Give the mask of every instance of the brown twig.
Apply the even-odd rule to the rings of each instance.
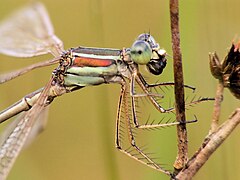
[[[221,103],[223,99],[223,95],[224,87],[222,82],[220,80],[217,86],[217,89],[215,99],[213,113],[212,121],[211,126],[209,133],[209,135],[216,131],[219,125],[219,120],[221,109]]]
[[[186,166],[176,177],[176,179],[182,179],[187,180],[191,179],[206,162],[212,154],[223,142],[231,133],[240,122],[240,108],[239,108],[235,110],[235,111],[229,118],[226,122],[221,125],[217,130],[210,135],[205,138],[204,142],[200,148],[195,154],[189,161]]]
[[[178,148],[178,154],[175,163],[174,162],[175,174],[176,174],[182,169],[187,161],[188,146],[187,135],[187,131],[185,121],[185,110],[184,99],[183,78],[182,63],[182,59],[180,47],[180,43],[179,24],[179,15],[178,4],[178,0],[170,0],[170,11],[171,25],[172,41],[172,45],[174,64],[173,62],[174,67],[175,95],[175,99],[176,117],[177,121],[182,122],[181,124],[177,126]]]
[[[187,180],[192,178],[207,161],[213,153],[224,141],[231,133],[240,122],[240,108],[236,109],[226,122],[219,126],[219,120],[223,95],[224,86],[231,84],[231,80],[239,82],[240,77],[238,72],[240,68],[236,67],[234,63],[232,62],[240,57],[239,52],[234,49],[233,53],[230,49],[229,55],[225,59],[224,64],[221,64],[216,54],[212,54],[210,57],[210,68],[213,76],[219,80],[219,83],[217,88],[212,120],[211,127],[209,131],[209,135],[205,138],[203,143],[199,149],[186,164],[188,150],[187,135],[185,116],[184,96],[183,83],[182,63],[180,47],[179,21],[178,4],[178,0],[170,0],[171,31],[172,35],[172,44],[174,64],[175,97],[176,105],[176,117],[178,122],[184,122],[177,126],[178,146],[178,154],[174,166],[175,170],[174,175],[176,176],[172,179],[182,179]],[[234,87],[228,86],[231,91],[236,97],[240,99],[239,92],[239,86]],[[236,72],[234,75],[234,80],[225,77],[229,77],[229,72],[232,73],[233,71],[229,68],[233,68]],[[235,83],[234,85],[239,85]],[[224,75],[227,74],[228,76]]]
[[[230,89],[234,96],[239,97],[239,86],[229,86],[232,84],[238,84],[234,82],[239,82],[239,70],[236,65],[235,61],[239,62],[239,52],[234,50],[234,44],[222,64],[220,61],[216,54],[217,53],[210,53],[210,69],[212,74],[215,78],[219,80],[217,88],[214,106],[213,112],[213,116],[210,130],[209,131],[209,135],[205,138],[203,143],[199,149],[188,162],[184,169],[176,175],[175,179],[185,179],[187,180],[192,178],[207,161],[213,153],[223,142],[231,133],[234,129],[240,122],[240,108],[236,109],[229,119],[219,127],[219,120],[221,109],[221,104],[223,97],[223,93],[224,87],[228,87]],[[232,72],[237,72],[234,74],[234,78],[228,78]]]

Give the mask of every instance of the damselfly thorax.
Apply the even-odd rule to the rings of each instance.
[[[63,53],[61,57],[59,67],[54,70],[53,74],[57,80],[59,84],[64,85],[68,91],[72,91],[86,86],[93,85],[98,85],[104,83],[121,83],[124,78],[131,79],[132,75],[138,73],[138,64],[133,61],[132,57],[132,53],[136,53],[132,50],[135,48],[143,48],[141,47],[134,47],[122,50],[112,49],[89,48],[83,47],[79,47],[77,48],[73,48]],[[165,57],[166,53],[164,50],[160,49],[158,45],[154,45],[158,48],[155,48],[150,60],[147,64],[147,67],[156,73],[162,72],[166,65],[166,59]],[[148,34],[143,34],[139,37],[145,36],[146,40],[144,43],[148,43],[149,38],[153,39],[153,37]],[[138,49],[138,55],[134,54],[134,56],[142,56],[143,53],[149,53],[144,51],[144,49]]]

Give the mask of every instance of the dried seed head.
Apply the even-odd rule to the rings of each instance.
[[[215,52],[213,53],[209,53],[210,65],[210,69],[212,74],[215,78],[221,80],[222,82],[222,66],[220,61],[216,53]]]
[[[236,98],[240,99],[240,42],[235,45],[236,44],[232,44],[232,46],[229,51],[222,63],[220,63],[220,61],[215,52],[209,55],[210,57],[210,69],[213,76],[218,79],[223,83],[224,87],[227,87]]]

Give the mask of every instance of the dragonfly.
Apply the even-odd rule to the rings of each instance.
[[[54,34],[54,30],[46,9],[41,3],[36,2],[26,6],[15,12],[0,24],[0,53],[10,56],[28,58],[51,53],[55,58],[34,64],[19,70],[0,75],[0,83],[4,83],[37,68],[58,64],[58,65],[53,71],[49,81],[44,87],[34,92],[27,95],[11,106],[0,112],[0,123],[1,123],[21,113],[11,124],[11,128],[5,130],[7,133],[1,142],[0,151],[0,179],[5,179],[9,173],[16,159],[36,127],[43,122],[41,117],[48,109],[48,107],[56,97],[90,86],[115,83],[120,84],[121,88],[116,119],[116,125],[115,144],[118,150],[126,154],[136,160],[150,167],[166,174],[172,176],[171,172],[167,171],[157,163],[137,145],[133,131],[134,128],[144,129],[171,126],[179,124],[179,122],[172,122],[152,124],[140,124],[137,117],[137,112],[136,99],[144,97],[148,99],[153,106],[161,113],[173,112],[175,108],[170,108],[166,109],[158,103],[158,98],[163,98],[163,95],[151,91],[152,88],[164,86],[174,86],[174,82],[169,82],[149,84],[144,78],[139,69],[140,66],[145,66],[151,75],[160,75],[166,66],[167,62],[167,54],[149,33],[144,33],[138,36],[130,48],[117,49],[84,47],[81,46],[64,50],[62,41]],[[122,147],[121,136],[121,128],[124,120],[127,131],[130,145],[142,158],[137,157],[129,150]],[[140,87],[142,94],[135,91],[136,85]],[[190,86],[185,85],[185,87],[195,89]],[[187,121],[188,124],[193,121]]]

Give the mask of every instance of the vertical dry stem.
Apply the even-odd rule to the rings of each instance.
[[[171,25],[172,41],[172,45],[174,64],[174,70],[175,92],[175,99],[176,117],[177,121],[182,122],[184,122],[183,123],[177,126],[178,148],[178,154],[175,163],[174,162],[175,173],[179,173],[177,172],[182,169],[187,161],[188,146],[187,135],[187,131],[185,121],[185,108],[184,97],[183,80],[182,63],[182,59],[180,47],[180,43],[179,24],[179,15],[178,0],[170,0],[170,11]]]

